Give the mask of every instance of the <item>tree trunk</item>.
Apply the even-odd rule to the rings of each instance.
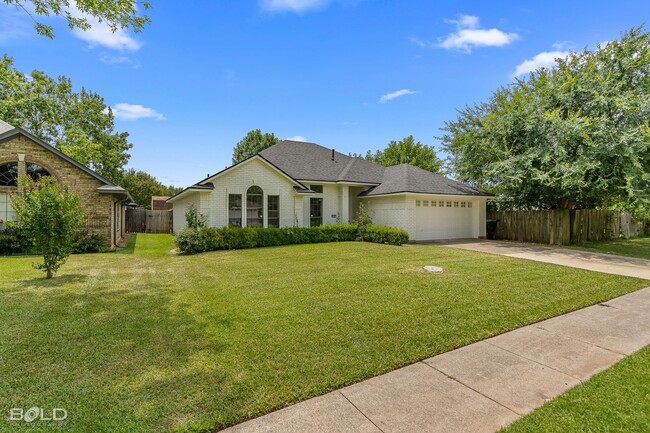
[[[47,265],[46,275],[46,279],[51,279],[53,275],[52,270],[50,265]]]

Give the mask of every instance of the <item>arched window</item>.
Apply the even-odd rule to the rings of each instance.
[[[18,164],[14,162],[9,162],[11,163],[0,164],[0,186],[17,186],[18,172]]]
[[[263,227],[263,190],[259,186],[253,185],[248,190],[246,196],[246,209],[247,227]]]
[[[41,177],[52,176],[46,169],[39,165],[34,163],[26,163],[26,174],[35,181],[39,180]]]
[[[0,186],[16,187],[18,183],[18,162],[11,162],[9,163],[0,164]],[[39,165],[34,163],[26,163],[26,174],[35,181],[45,176],[50,176],[50,173],[46,169]]]

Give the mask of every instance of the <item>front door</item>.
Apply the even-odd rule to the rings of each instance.
[[[311,197],[310,200],[310,226],[313,227],[322,225],[322,207],[323,199],[319,198]]]

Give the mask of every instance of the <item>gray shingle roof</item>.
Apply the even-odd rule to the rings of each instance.
[[[453,195],[489,196],[489,194],[462,183],[453,180],[441,175],[407,164],[401,164],[401,165],[386,167],[384,173],[383,179],[381,184],[366,191],[360,194],[360,196],[371,196],[404,192],[432,194]]]
[[[379,184],[359,195],[369,196],[407,192],[433,194],[456,195],[489,196],[489,194],[441,175],[435,174],[417,167],[406,164],[388,167],[384,167],[361,158],[357,158],[342,154],[314,143],[309,143],[286,140],[262,151],[260,155],[294,179],[331,182],[354,182],[370,184]]]
[[[295,179],[331,182],[343,181],[376,184],[381,182],[384,168],[361,158],[354,158],[332,150],[314,143],[310,143],[285,140],[259,153],[262,157]]]

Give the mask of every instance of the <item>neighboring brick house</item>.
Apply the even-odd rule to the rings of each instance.
[[[174,205],[170,202],[166,201],[171,197],[167,196],[152,196],[151,203],[151,209],[154,210],[172,210]]]
[[[0,120],[0,220],[10,221],[17,217],[10,204],[9,193],[17,190],[20,177],[27,175],[35,179],[41,176],[49,175],[56,179],[59,184],[67,186],[71,191],[79,194],[81,203],[88,216],[85,229],[90,233],[104,236],[107,245],[117,246],[124,236],[125,230],[124,218],[126,205],[131,199],[127,191],[123,188],[114,184],[78,162],[21,128],[16,128]]]

